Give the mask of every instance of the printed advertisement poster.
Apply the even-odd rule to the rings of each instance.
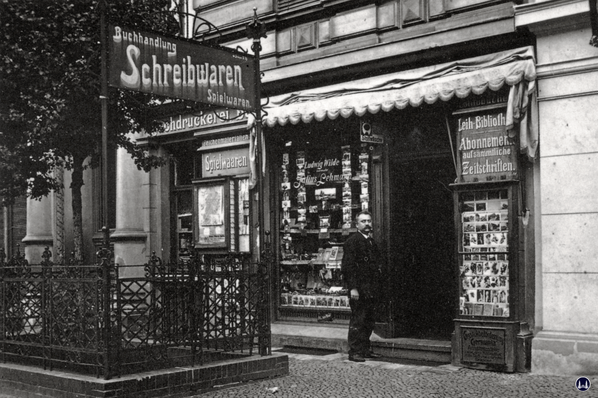
[[[199,235],[197,243],[199,247],[218,247],[226,245],[225,232],[224,185],[205,185],[197,188],[198,221]]]

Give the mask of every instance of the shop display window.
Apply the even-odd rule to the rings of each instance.
[[[307,147],[287,145],[279,158],[279,170],[280,258],[280,304],[282,309],[323,310],[349,310],[349,302],[344,287],[340,268],[343,255],[343,242],[355,229],[352,222],[357,212],[370,209],[370,179],[371,147],[359,142],[353,145],[345,144]]]
[[[510,213],[509,204],[509,190],[505,189],[459,192],[459,206],[461,211],[460,222],[460,267],[459,271],[460,293],[459,311],[461,315],[504,317],[510,317],[510,300],[509,277],[510,273],[509,246],[510,231],[509,226]]]
[[[235,175],[212,179],[202,178],[201,168],[197,166],[201,161],[201,155],[194,152],[193,146],[183,145],[173,148],[172,179],[174,184],[171,197],[173,220],[173,229],[177,233],[172,239],[172,256],[176,257],[178,261],[187,261],[193,254],[194,250],[207,250],[211,252],[241,252],[248,253],[250,248],[249,199],[249,181],[246,175]]]

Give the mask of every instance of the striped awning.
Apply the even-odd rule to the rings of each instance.
[[[514,126],[519,125],[520,147],[530,158],[534,159],[537,146],[537,132],[536,125],[528,115],[529,96],[534,95],[536,74],[535,61],[532,46],[505,51],[428,67],[394,73],[271,97],[264,109],[265,113],[263,120],[269,126],[303,123],[328,119],[336,119],[339,115],[346,118],[353,115],[361,116],[367,113],[376,114],[381,110],[387,112],[396,109],[403,109],[408,106],[417,107],[424,103],[432,104],[440,100],[447,101],[455,97],[464,98],[472,94],[482,94],[488,89],[496,91],[502,88],[505,84],[511,87],[507,112],[507,129],[515,135]]]

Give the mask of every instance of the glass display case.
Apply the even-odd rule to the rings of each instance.
[[[240,177],[195,181],[194,188],[194,210],[193,227],[194,235],[193,248],[200,250],[227,252],[242,252],[246,253],[250,251],[249,196],[249,181],[246,176]]]
[[[509,189],[484,189],[472,191],[459,192],[458,201],[460,211],[459,230],[459,272],[460,290],[459,315],[501,317],[505,318],[510,316],[509,304],[510,300],[509,255],[510,220],[509,207]]]

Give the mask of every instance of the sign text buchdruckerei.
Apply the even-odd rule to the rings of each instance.
[[[118,26],[110,26],[110,86],[194,101],[217,106],[250,111],[255,109],[255,88],[254,65],[252,57],[246,54],[226,48],[217,48]]]

